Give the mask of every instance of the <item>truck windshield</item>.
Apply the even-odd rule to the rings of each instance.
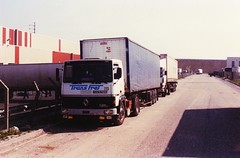
[[[110,61],[73,61],[69,62],[66,62],[64,66],[64,75],[63,82],[68,83],[91,83],[112,82],[113,78],[112,72],[113,74],[112,67],[112,62]]]

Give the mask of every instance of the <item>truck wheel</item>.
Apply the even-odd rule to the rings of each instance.
[[[160,100],[159,99],[159,92],[160,91],[156,90],[156,101]]]
[[[154,90],[152,90],[151,93],[151,98],[152,106],[155,102],[155,97]]]
[[[118,125],[122,125],[126,116],[126,113],[125,108],[123,102],[120,102],[119,107],[119,114],[114,121],[114,124],[118,126]]]
[[[154,103],[156,103],[158,99],[157,92],[158,91],[154,90]]]
[[[170,95],[170,87],[168,85],[167,90],[167,95]]]
[[[140,112],[140,104],[139,97],[136,95],[135,95],[132,100],[132,111],[131,116],[138,116],[138,115]]]
[[[149,102],[148,106],[152,106],[154,104],[153,101],[153,95],[152,91],[149,91],[149,95],[148,102]]]
[[[166,91],[164,92],[162,92],[162,97],[165,97],[166,95]]]

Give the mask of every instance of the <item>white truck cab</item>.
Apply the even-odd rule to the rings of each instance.
[[[63,117],[69,119],[78,116],[95,116],[100,118],[98,119],[113,119],[113,117],[117,117],[119,114],[119,105],[123,96],[125,92],[124,88],[124,84],[122,62],[116,59],[84,59],[82,60],[70,61],[66,61],[64,64],[62,89],[62,109]]]

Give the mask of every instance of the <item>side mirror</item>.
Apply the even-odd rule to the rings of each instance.
[[[122,69],[121,68],[117,68],[117,71],[114,75],[114,79],[120,79],[122,76]]]
[[[163,77],[163,69],[164,68],[160,67],[160,77]]]
[[[165,71],[165,75],[167,76],[167,71]]]

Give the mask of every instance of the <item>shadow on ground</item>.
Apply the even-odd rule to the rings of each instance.
[[[82,132],[92,132],[101,130],[104,128],[110,127],[114,126],[110,123],[108,122],[100,122],[97,120],[87,119],[81,120],[77,119],[73,120],[65,120],[61,119],[63,120],[59,120],[58,124],[56,124],[53,126],[49,128],[45,128],[44,131],[48,133],[54,134],[59,133],[65,133]]]
[[[240,157],[240,108],[229,108],[225,109],[219,109],[197,110],[187,110],[184,114],[164,153],[163,156],[176,157]]]

